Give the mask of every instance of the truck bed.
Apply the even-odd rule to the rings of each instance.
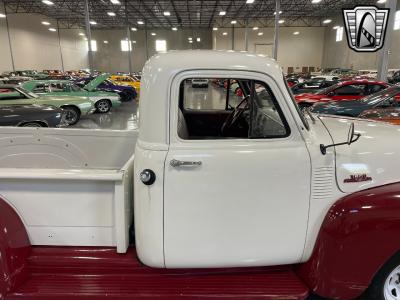
[[[20,285],[8,293],[5,299],[55,299],[59,300],[68,299],[206,299],[305,299],[308,295],[308,289],[297,277],[290,267],[256,268],[174,270],[148,268],[138,261],[134,247],[130,247],[126,254],[117,254],[114,248],[84,247],[37,247],[32,247],[26,263],[26,273],[25,278]]]

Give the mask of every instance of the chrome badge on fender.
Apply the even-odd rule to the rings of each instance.
[[[372,181],[372,177],[370,177],[365,174],[360,174],[362,175],[350,175],[350,178],[348,178],[344,179],[344,183],[351,183],[367,181]]]
[[[389,9],[379,9],[373,6],[358,6],[353,9],[343,9],[343,14],[346,27],[347,39],[350,48],[358,52],[375,52],[383,47],[389,13]]]

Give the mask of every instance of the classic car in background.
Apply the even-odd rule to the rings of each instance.
[[[198,87],[199,88],[209,87],[208,86],[209,82],[208,79],[202,78],[193,78],[191,81],[191,86],[194,88]]]
[[[318,77],[311,80],[305,81],[301,83],[296,84],[290,88],[295,95],[305,93],[313,93],[317,92],[322,89],[326,88],[338,83],[338,81],[332,81],[326,80],[323,78]]]
[[[367,110],[373,109],[394,108],[400,106],[400,86],[393,86],[376,93],[360,99],[348,101],[334,101],[326,103],[317,103],[311,107],[311,111],[316,113],[323,114],[357,117],[362,113]]]
[[[140,79],[137,78],[133,76],[125,75],[112,75],[110,78],[112,81],[119,85],[126,85],[134,87],[139,94],[140,91]]]
[[[93,113],[95,109],[92,102],[85,97],[67,96],[60,96],[56,95],[48,96],[40,96],[19,86],[11,85],[2,85],[0,88],[0,105],[4,106],[15,105],[27,105],[31,104],[50,105],[62,108],[66,112],[65,117],[65,121],[70,125],[76,124],[82,115],[87,115]]]
[[[371,109],[365,111],[357,117],[362,118],[379,121],[386,122],[396,125],[400,125],[400,104],[399,106],[387,108],[383,108]]]
[[[66,116],[67,112],[60,108],[54,106],[44,105],[0,105],[0,126],[7,126],[30,127],[63,127],[69,125],[66,121]]]
[[[98,113],[106,113],[110,111],[111,107],[117,107],[121,104],[119,94],[112,92],[106,92],[97,90],[98,85],[108,78],[110,74],[104,74],[97,77],[81,88],[72,82],[65,80],[38,80],[26,82],[22,86],[27,90],[43,96],[43,97],[50,96],[73,96],[86,98],[92,102]]]
[[[347,81],[341,82],[337,84],[324,89],[314,94],[308,93],[295,95],[295,100],[301,108],[309,107],[318,102],[341,101],[347,101],[351,100],[360,99],[366,96],[370,95],[387,88],[389,86],[387,83],[379,81],[359,80],[352,81]]]
[[[133,86],[125,85],[119,85],[112,81],[108,79],[107,79],[98,85],[97,90],[101,91],[118,93],[122,102],[123,101],[124,102],[133,100],[137,98],[137,94],[136,90]],[[83,77],[75,80],[75,84],[82,88],[86,85],[91,81],[95,79],[97,77]]]

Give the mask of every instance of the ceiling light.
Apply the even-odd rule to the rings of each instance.
[[[49,31],[55,32],[58,31],[54,28],[49,28]]]
[[[117,15],[113,12],[107,12],[108,16],[115,16]]]
[[[85,36],[84,40],[87,41],[88,40]]]
[[[333,29],[336,30],[341,27],[337,25],[338,26],[334,26]]]
[[[136,41],[134,40],[132,40],[131,43],[136,44]]]
[[[6,18],[6,15],[2,13],[0,13],[0,18]]]
[[[299,31],[295,31],[294,33],[293,31],[293,35],[299,35],[301,33]]]
[[[192,40],[192,37],[188,37],[188,40]]]
[[[172,27],[172,28],[173,31],[177,31],[178,30],[177,27]]]
[[[263,32],[260,32],[256,35],[261,36],[263,35]]]
[[[258,27],[253,27],[253,30],[258,30],[260,28]]]
[[[138,22],[137,20],[137,24],[142,25],[144,24],[144,21],[139,20]]]
[[[232,24],[237,24],[237,21],[236,20],[232,20],[231,23]]]
[[[282,24],[286,21],[282,19],[277,22],[280,24]]]
[[[52,5],[55,4],[51,1],[47,0],[42,0],[42,4],[43,3],[47,5]]]
[[[197,38],[196,39],[197,42],[201,42],[201,38],[199,37]]]
[[[46,26],[49,26],[50,24],[50,23],[46,21],[43,21],[40,23]]]
[[[213,31],[217,31],[219,29],[217,27],[213,27]]]
[[[193,43],[193,41],[191,40],[189,40],[189,43]]]
[[[328,24],[332,22],[332,20],[331,19],[327,19],[323,21],[324,24]]]
[[[152,36],[156,36],[156,33],[152,32],[151,34]]]
[[[133,31],[137,31],[137,28],[136,27],[132,27],[131,30]]]
[[[226,12],[224,11],[220,11],[219,14],[221,16],[225,16],[226,14]]]
[[[104,44],[108,44],[108,41],[106,40],[103,41]]]
[[[164,16],[170,16],[171,15],[169,11],[165,11],[163,12]]]
[[[84,36],[86,34],[82,33],[79,33],[80,36]]]
[[[386,0],[378,0],[377,3],[380,4],[386,3]]]
[[[93,21],[88,22],[92,25],[96,25],[97,23],[97,22],[92,20]]]
[[[319,3],[323,0],[312,0],[312,3],[315,4]]]
[[[246,4],[250,4],[254,3],[254,0],[246,0]]]
[[[227,32],[223,32],[224,37],[225,36],[229,34]]]
[[[279,11],[279,14],[282,14],[282,11]],[[276,12],[274,12],[274,15],[276,15]]]
[[[119,0],[111,0],[109,1],[113,4],[120,5],[121,4]]]

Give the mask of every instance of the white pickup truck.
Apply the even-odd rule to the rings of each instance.
[[[363,295],[369,299],[400,299],[400,242],[398,238],[400,231],[400,129],[395,126],[355,119],[312,115],[300,112],[284,79],[281,69],[274,60],[254,54],[217,51],[177,51],[154,56],[145,64],[141,85],[139,130],[111,131],[60,129],[0,128],[0,299],[291,299],[305,299],[311,292],[327,298],[350,299]],[[208,89],[192,89],[191,84],[193,78],[208,79]],[[226,87],[234,79],[240,86],[243,96],[231,93]]]

